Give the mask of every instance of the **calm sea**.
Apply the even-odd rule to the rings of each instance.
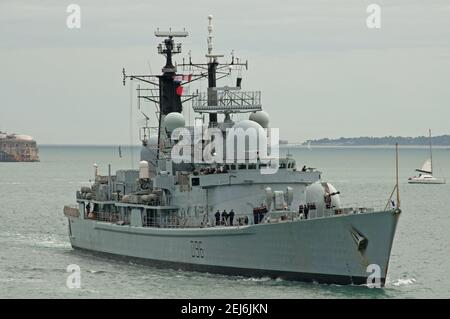
[[[401,148],[400,153],[400,171],[402,212],[392,252],[387,284],[384,289],[370,289],[365,287],[310,284],[263,278],[248,278],[216,275],[155,268],[74,251],[68,242],[67,223],[62,213],[64,204],[73,204],[75,200],[75,191],[93,177],[93,162],[98,164],[102,174],[107,174],[107,165],[111,162],[113,169],[137,167],[139,149],[122,149],[123,158],[119,158],[117,147],[55,146],[40,146],[41,163],[0,163],[0,298],[212,298],[387,298],[450,297],[450,280],[448,275],[450,268],[450,183],[443,185],[408,185],[407,180],[427,157],[427,150]],[[387,199],[395,183],[394,172],[395,154],[392,148],[315,148],[311,149],[301,148],[284,149],[295,157],[299,166],[305,165],[317,168],[323,172],[323,179],[333,183],[340,192],[343,201],[349,203],[365,203]],[[450,178],[450,149],[435,149],[434,156],[436,175]],[[81,267],[81,289],[66,288],[67,267],[72,263]]]

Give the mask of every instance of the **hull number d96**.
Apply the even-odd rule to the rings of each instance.
[[[202,241],[190,241],[191,247],[191,256],[194,258],[204,258],[204,249],[202,243]]]

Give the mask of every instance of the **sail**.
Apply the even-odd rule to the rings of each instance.
[[[431,159],[432,158],[430,158],[426,160],[423,164],[421,169],[420,169],[415,170],[423,173],[425,173],[432,174]]]

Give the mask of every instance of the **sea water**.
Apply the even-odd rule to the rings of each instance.
[[[101,174],[107,175],[108,164],[112,164],[112,169],[137,168],[139,148],[122,148],[122,158],[116,146],[40,146],[41,161],[37,163],[0,163],[0,298],[413,298],[450,297],[450,280],[448,276],[450,261],[449,247],[450,239],[450,183],[443,185],[417,185],[407,184],[407,180],[429,155],[425,148],[400,148],[400,190],[402,210],[392,251],[386,287],[382,289],[372,289],[362,286],[345,286],[295,282],[265,278],[249,278],[157,268],[72,250],[69,242],[67,221],[62,212],[64,204],[75,204],[75,191],[93,179],[94,173],[93,163],[97,163]],[[389,147],[370,148],[366,147],[350,148],[334,147],[322,148],[284,147],[280,153],[291,153],[300,168],[304,165],[322,170],[322,179],[332,183],[341,193],[343,203],[368,205],[376,201],[386,202],[395,184],[395,150]],[[450,178],[450,149],[434,149],[435,176]],[[68,277],[67,266],[77,264],[81,271],[81,285],[79,289],[69,289],[66,283]]]

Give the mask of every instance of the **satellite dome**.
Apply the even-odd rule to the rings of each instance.
[[[264,128],[268,128],[269,122],[269,118],[270,120],[268,113],[264,111],[257,111],[259,112],[254,112],[250,114],[249,119],[250,120],[255,122],[259,124]]]
[[[185,126],[185,121],[184,117],[181,113],[175,112],[171,112],[165,117],[164,121],[166,129],[170,132],[172,132],[176,129]]]
[[[306,188],[306,203],[311,203],[315,204],[318,211],[321,212],[327,209],[339,209],[341,206],[340,200],[339,193],[333,185],[329,183],[325,182],[317,182],[310,185]],[[328,208],[326,207],[328,203]]]

